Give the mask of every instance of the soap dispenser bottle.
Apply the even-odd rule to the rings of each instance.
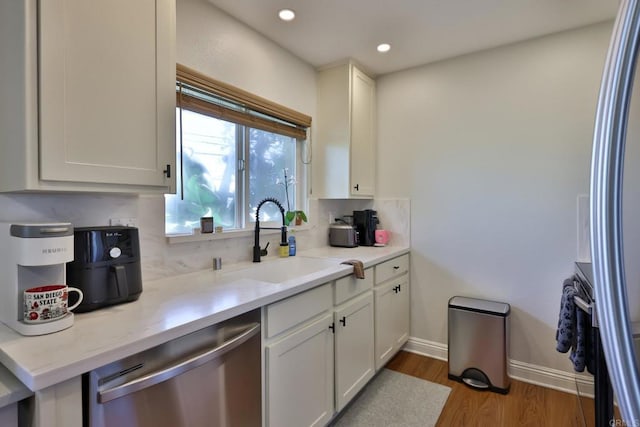
[[[295,236],[291,235],[290,237],[289,235],[289,256],[295,256],[296,254],[296,241]]]

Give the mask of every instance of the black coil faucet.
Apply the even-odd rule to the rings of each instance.
[[[264,249],[261,249],[260,244],[260,229],[261,229],[259,220],[260,208],[267,202],[271,202],[277,205],[280,211],[282,218],[282,227],[280,227],[281,233],[281,244],[287,244],[287,229],[285,221],[285,212],[281,203],[276,198],[266,198],[258,203],[256,210],[254,238],[253,255],[253,262],[261,262],[261,255],[266,257],[268,244],[268,242]],[[278,229],[271,227],[262,227],[265,229]]]

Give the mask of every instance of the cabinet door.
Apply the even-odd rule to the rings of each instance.
[[[90,183],[153,186],[165,189],[173,187],[175,154],[175,2],[170,0],[113,0],[89,3],[85,0],[48,0],[39,2],[40,12],[39,50],[40,128],[39,142],[40,158],[40,179],[45,180]],[[167,165],[171,165],[171,178],[166,177]]]
[[[336,392],[336,411],[340,411],[374,375],[375,369],[374,353],[373,306],[373,295],[370,290],[365,295],[350,302],[335,310],[335,370]]]
[[[375,190],[375,114],[375,83],[367,76],[356,68],[352,67],[352,73],[351,126],[351,151],[350,155],[351,191],[352,196],[374,196]]]
[[[266,379],[267,383],[266,412],[266,424],[272,427],[300,427],[325,425],[333,416],[334,370],[334,336],[330,328],[333,323],[333,314],[329,314],[272,344],[266,346]]]
[[[398,286],[393,280],[386,284],[379,286],[374,289],[375,306],[375,366],[376,370],[382,368],[391,357],[393,353],[395,342],[393,329],[394,321],[395,286]]]
[[[396,286],[398,290],[395,294],[393,300],[394,326],[393,324],[394,344],[395,349],[398,350],[403,346],[408,339],[410,331],[410,293],[408,277],[406,274],[403,278],[398,281]]]
[[[375,346],[376,370],[381,369],[403,345],[408,340],[410,324],[410,295],[408,275],[406,274],[398,278],[393,279],[374,289],[375,299]]]

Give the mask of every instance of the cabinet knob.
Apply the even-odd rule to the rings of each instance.
[[[399,266],[393,266],[394,271],[395,270],[397,270],[401,267]]]
[[[335,333],[335,327],[334,323],[331,323],[331,325],[329,325],[329,329],[333,332],[331,333]]]
[[[346,326],[346,317],[343,316],[340,320],[340,322],[345,328]]]
[[[357,184],[353,187],[355,189],[353,190],[359,191],[359,184]]]
[[[171,176],[171,165],[167,163],[165,171],[164,169],[163,172],[166,176],[166,178],[170,178]]]

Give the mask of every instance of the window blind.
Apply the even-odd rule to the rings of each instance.
[[[267,131],[281,134],[303,140],[307,138],[306,131],[311,124],[311,117],[252,94],[236,87],[218,81],[177,63],[177,79],[176,102],[178,107],[190,110],[224,120]]]

